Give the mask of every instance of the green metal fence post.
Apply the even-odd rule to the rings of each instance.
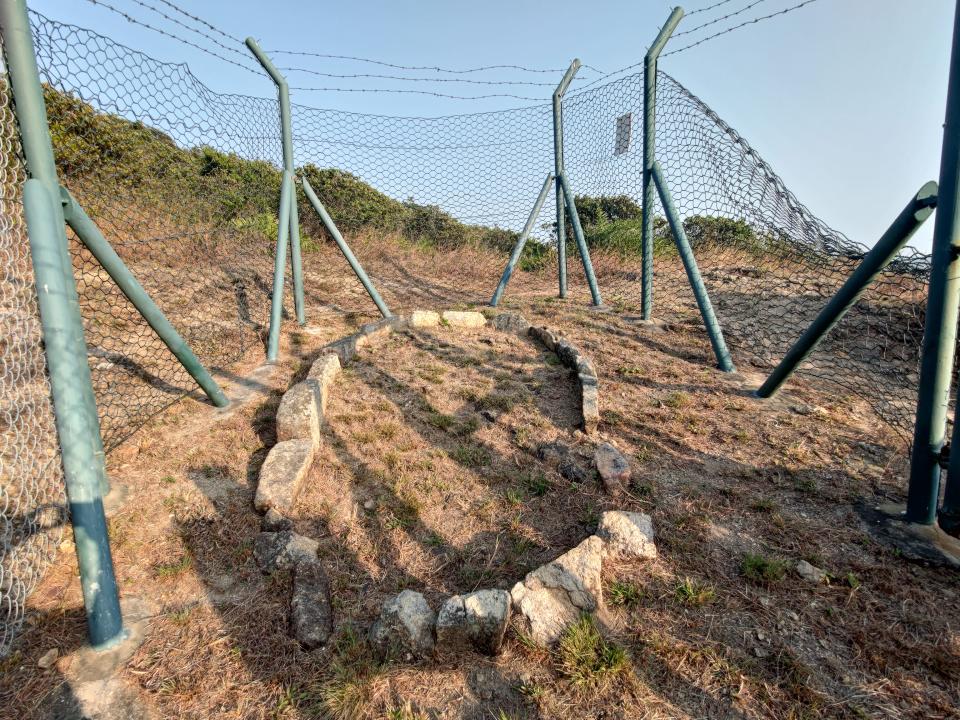
[[[292,175],[294,171],[292,125],[288,82],[251,36],[244,41],[255,57],[277,86],[279,99],[284,170]],[[303,278],[298,215],[296,204],[296,193],[294,186],[292,196],[293,207],[288,211],[289,234],[291,245],[291,267],[293,283],[295,312],[299,324],[305,324]]]
[[[555,163],[554,176],[556,180],[556,218],[558,245],[558,268],[559,298],[565,298],[567,294],[566,253],[566,236],[564,211],[565,203],[560,178],[564,168],[563,149],[563,131],[562,102],[563,96],[581,66],[580,59],[574,59],[552,95],[554,139],[554,151]]]
[[[65,188],[61,188],[60,195],[64,210],[66,221],[80,240],[112,278],[119,288],[157,334],[181,364],[200,386],[214,405],[221,408],[229,405],[229,401],[215,381],[184,340],[150,297],[79,204]]]
[[[324,226],[335,242],[351,268],[385,319],[393,316],[387,306],[339,231],[336,225],[315,193],[306,178],[304,176],[302,183],[307,198],[319,215]]]
[[[561,186],[563,191],[575,238],[594,305],[601,306],[602,302],[588,248],[576,208],[572,191],[565,173],[562,173],[560,177]]]
[[[25,0],[3,0],[0,4],[0,27],[3,33],[8,72],[16,102],[15,110],[18,120],[23,150],[27,163],[29,176],[42,181],[52,199],[55,216],[62,226],[64,221],[62,209],[59,203],[59,181],[48,127],[46,110],[36,60]],[[105,458],[92,380],[84,386],[82,409],[87,415],[91,425],[99,428],[93,439],[98,457]],[[79,309],[79,302],[67,243],[65,239],[58,245],[63,273],[70,275],[66,287],[67,301]],[[105,471],[102,475],[101,494],[106,495],[109,491],[109,481]]]
[[[24,185],[23,198],[44,341],[44,348],[75,545],[90,642],[96,650],[109,647],[125,638],[102,498],[109,489],[103,447],[73,269],[68,249],[56,167],[25,0],[8,0],[0,4],[0,30],[29,179]]]
[[[659,163],[655,161],[652,166],[652,175],[668,220],[677,247],[683,263],[717,360],[719,369],[725,372],[734,372],[735,368],[726,344],[705,285],[700,274],[692,249],[664,178]]]
[[[906,514],[905,519],[910,522],[928,525],[935,521],[939,496],[941,472],[939,456],[945,440],[947,411],[954,358],[960,293],[960,149],[960,2],[958,2],[954,23],[939,182],[940,190],[933,237],[932,262],[922,348],[918,396]],[[951,513],[955,507],[951,490]]]
[[[510,280],[538,216],[545,201],[554,175],[548,173],[541,190],[521,234],[516,242],[498,285],[489,303],[493,307],[497,306]]]
[[[643,198],[642,221],[641,315],[644,320],[650,320],[653,303],[653,221],[654,189],[652,175],[653,164],[656,160],[656,140],[655,142],[657,62],[660,53],[684,15],[683,8],[675,7],[647,52],[644,61],[644,90],[643,101],[644,109],[643,132]]]
[[[278,237],[275,252],[274,276],[271,301],[271,310],[267,349],[267,360],[272,363],[277,361],[279,353],[280,326],[282,322],[285,264],[286,266],[286,254],[290,225],[290,216],[291,204],[290,197],[293,193],[293,175],[287,171],[283,171],[279,209]]]
[[[846,314],[876,277],[897,255],[936,207],[938,186],[932,181],[925,184],[911,200],[864,258],[860,264],[795,343],[756,393],[759,398],[770,398],[814,350],[820,342]]]

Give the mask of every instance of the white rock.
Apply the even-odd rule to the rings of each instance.
[[[476,328],[484,326],[487,322],[482,313],[469,311],[465,312],[457,311],[444,311],[441,318],[449,325],[453,327],[466,328]]]
[[[421,328],[434,327],[438,325],[440,321],[440,315],[434,311],[416,310],[411,314],[409,321],[409,326],[416,328]]]
[[[497,588],[477,591],[464,596],[454,595],[445,602],[438,613],[436,629],[437,643],[442,646],[453,649],[475,648],[493,656],[500,651],[510,617],[510,594]]]
[[[803,579],[817,584],[822,583],[827,579],[827,573],[823,570],[815,566],[804,560],[800,560],[795,567],[797,574]]]
[[[400,594],[386,602],[383,606],[380,616],[371,628],[370,637],[372,643],[382,655],[390,655],[399,652],[408,652],[419,658],[427,656],[433,649],[435,643],[434,636],[436,617],[423,595],[412,590],[404,590]]]
[[[53,667],[59,657],[59,652],[58,648],[51,648],[38,659],[38,667],[45,670]]]
[[[625,556],[648,559],[653,559],[657,557],[657,551],[654,541],[654,532],[651,518],[647,514],[624,511],[607,511],[602,514],[597,533],[606,543],[609,552]]]
[[[539,645],[545,647],[558,640],[567,627],[577,621],[582,613],[595,611],[602,601],[601,582],[601,566],[604,549],[603,541],[598,536],[591,536],[574,548],[551,562],[529,573],[523,581],[515,585],[511,591],[514,609],[522,615],[527,625],[531,639]]]
[[[316,449],[320,445],[321,391],[319,382],[309,378],[303,382],[297,383],[286,391],[281,400],[276,417],[277,437],[278,441],[297,440],[310,440]]]

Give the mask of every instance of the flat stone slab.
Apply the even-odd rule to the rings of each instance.
[[[476,328],[483,327],[487,322],[482,313],[471,311],[444,311],[442,314],[443,321],[452,327],[465,328]]]
[[[304,648],[310,650],[323,646],[333,634],[333,616],[328,579],[318,561],[300,562],[295,566],[292,598],[291,603],[291,632]]]
[[[496,655],[501,650],[510,615],[511,598],[509,593],[500,589],[484,589],[465,595],[454,595],[445,602],[438,613],[436,624],[436,634],[438,646],[450,649],[475,649],[490,655]]]
[[[306,379],[316,381],[319,385],[320,409],[321,419],[325,414],[331,386],[341,369],[339,356],[334,353],[324,353],[312,364]]]
[[[257,510],[263,513],[272,508],[281,514],[289,515],[297,499],[304,479],[314,459],[315,447],[312,440],[287,440],[276,444],[270,451],[261,469],[254,503]]]
[[[504,332],[510,332],[522,335],[528,334],[531,325],[521,314],[509,312],[507,313],[501,313],[495,316],[490,320],[490,324],[497,330]]]
[[[595,465],[605,488],[610,494],[617,494],[629,486],[632,472],[627,458],[610,443],[604,442],[596,448],[594,456]]]
[[[423,310],[415,310],[410,316],[408,322],[409,326],[415,328],[426,328],[439,326],[440,320],[440,314],[436,312]]]
[[[294,440],[310,440],[316,449],[320,443],[321,409],[321,388],[318,380],[308,379],[294,385],[286,391],[281,400],[276,417],[277,439],[281,441]]]
[[[599,394],[597,384],[589,384],[582,379],[579,383],[580,388],[581,412],[581,422],[583,430],[587,435],[591,435],[597,432],[600,420],[599,403]]]
[[[372,644],[382,656],[390,656],[399,653],[404,653],[416,658],[424,658],[432,652],[435,644],[434,636],[436,620],[436,616],[422,594],[411,590],[405,590],[389,600],[383,605],[380,616],[371,628],[370,639]]]
[[[607,511],[602,514],[597,534],[605,541],[608,553],[629,557],[645,559],[656,559],[657,551],[654,541],[654,531],[651,517],[645,514],[626,511]]]
[[[276,532],[260,532],[254,542],[253,555],[257,564],[266,575],[279,570],[289,570],[304,562],[315,562],[317,558],[318,542],[308,537],[300,535],[290,530]]]
[[[557,641],[567,627],[576,622],[582,613],[595,611],[602,603],[601,572],[604,543],[598,536],[590,536],[576,547],[547,564],[529,573],[522,582],[516,584],[510,592],[514,609],[522,615],[527,626],[531,640],[539,646],[546,647]]]

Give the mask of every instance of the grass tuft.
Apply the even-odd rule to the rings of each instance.
[[[741,563],[741,573],[748,579],[758,584],[769,585],[778,583],[784,579],[789,565],[786,561],[767,558],[760,555],[746,554]]]
[[[678,584],[675,590],[675,595],[678,601],[682,604],[692,606],[701,606],[713,601],[716,595],[714,588],[711,586],[687,577]]]
[[[623,648],[605,639],[600,633],[592,616],[583,615],[577,622],[566,630],[560,640],[557,650],[557,659],[560,672],[569,679],[574,686],[581,688],[598,688],[607,684],[614,679],[626,673],[630,667],[629,657]]]
[[[643,591],[636,585],[628,581],[613,581],[607,588],[607,598],[612,606],[629,608],[639,603],[643,596]]]

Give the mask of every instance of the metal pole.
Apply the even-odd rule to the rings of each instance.
[[[58,244],[66,242],[63,225],[53,211],[54,202],[44,184],[38,179],[29,179],[24,186],[24,205],[37,288],[46,358],[60,449],[91,646],[101,649],[116,643],[124,637],[120,607],[100,489],[105,469],[92,435],[99,434],[99,426],[91,426],[84,408],[84,390],[89,381],[86,347],[82,333],[76,332],[82,322],[76,305],[70,302],[68,286],[73,282],[63,272]]]
[[[594,306],[601,306],[602,302],[589,253],[574,201],[574,196],[570,188],[569,183],[564,172],[560,177],[561,185],[564,193],[567,209],[569,213],[574,234],[591,294]]]
[[[724,340],[722,330],[716,317],[706,288],[699,271],[696,260],[668,188],[665,182],[660,165],[655,161],[652,167],[652,175],[677,247],[683,263],[717,360],[719,369],[725,372],[734,372],[735,368]]]
[[[226,407],[230,402],[215,381],[163,313],[150,297],[79,204],[65,188],[61,188],[61,198],[67,223],[114,281],[119,288],[203,390],[216,407]]]
[[[958,1],[954,24],[939,182],[940,191],[933,238],[932,260],[921,360],[916,420],[913,441],[907,506],[905,519],[910,522],[928,525],[933,523],[936,516],[941,473],[939,457],[945,439],[947,410],[954,358],[960,290],[960,178],[960,3]],[[950,512],[956,507],[952,488]]]
[[[559,298],[565,298],[567,294],[566,255],[566,239],[563,192],[560,181],[560,177],[564,169],[563,148],[563,133],[562,102],[563,96],[581,66],[580,59],[574,59],[555,90],[552,97],[553,109],[554,142],[555,166],[554,175],[556,179],[556,208],[558,248],[558,268]]]
[[[64,222],[63,211],[59,201],[59,181],[48,126],[46,110],[36,60],[25,0],[4,0],[0,5],[0,29],[2,29],[8,72],[13,90],[22,146],[29,176],[43,182],[52,203],[54,216],[62,227]],[[87,415],[90,425],[98,429],[91,438],[98,458],[105,464],[105,455],[101,436],[95,396],[87,367],[87,381],[83,386],[83,398],[79,410]],[[57,244],[62,272],[69,277],[66,286],[66,301],[74,306],[79,315],[79,300],[74,279],[73,268],[64,231],[62,241]],[[105,471],[102,475],[101,494],[106,495],[109,491],[109,481]],[[82,324],[73,329],[81,334],[78,342],[84,342]]]
[[[319,215],[324,226],[336,243],[353,271],[385,319],[392,317],[392,313],[382,299],[375,287],[343,238],[337,227],[305,177],[302,182],[306,196]]]
[[[554,175],[548,173],[534,206],[522,231],[515,245],[499,283],[489,303],[493,307],[497,306],[503,294],[517,264],[533,227],[545,201]]]
[[[656,100],[657,58],[684,15],[683,8],[675,7],[645,56],[644,65],[644,83],[643,168],[642,251],[642,265],[641,280],[642,286],[641,315],[643,319],[650,320],[653,303],[653,210],[655,190],[653,186],[652,173],[653,164],[656,160]]]
[[[872,249],[866,254],[861,263],[795,343],[756,393],[760,398],[769,398],[776,392],[858,300],[861,295],[877,276],[896,256],[916,231],[931,214],[936,206],[938,185],[932,181],[925,184],[902,211]]]
[[[291,205],[290,198],[293,188],[293,175],[287,171],[283,171],[279,211],[279,219],[278,236],[275,254],[274,278],[271,302],[271,311],[267,350],[267,362],[276,362],[279,352],[280,327],[282,322],[284,282],[286,259],[286,254],[290,225],[290,211]]]
[[[277,85],[280,108],[281,130],[284,169],[292,175],[294,171],[292,125],[288,82],[252,37],[248,37],[245,42],[257,60]],[[289,233],[291,245],[291,266],[294,290],[295,313],[299,324],[305,324],[304,298],[299,225],[296,204],[289,211]],[[296,203],[296,194],[294,189],[292,202]]]

